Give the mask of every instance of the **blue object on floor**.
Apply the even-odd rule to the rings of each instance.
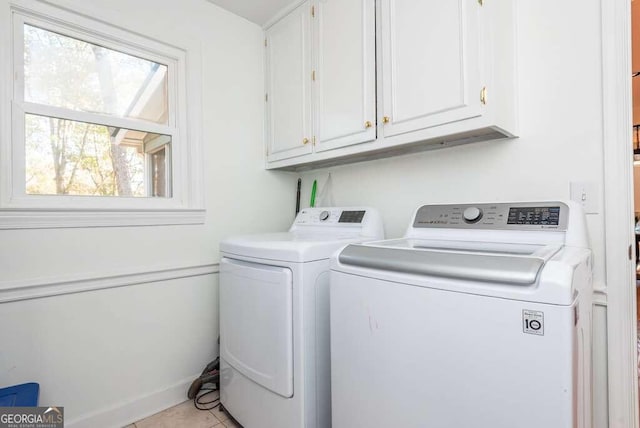
[[[39,391],[39,384],[32,382],[8,387],[0,389],[0,407],[30,407],[38,405]]]

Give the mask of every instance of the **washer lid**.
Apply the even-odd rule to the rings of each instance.
[[[525,285],[534,284],[546,261],[561,249],[561,245],[516,244],[510,243],[472,242],[431,240],[402,239],[398,240],[381,241],[362,245],[349,245],[340,252],[338,259],[341,264],[395,272],[477,281],[494,282],[516,285]]]
[[[316,232],[295,231],[291,232],[237,236],[223,240],[220,245],[220,250],[225,253],[234,255],[268,260],[292,262],[306,262],[327,259],[339,248],[349,243],[362,242],[366,238],[357,233],[341,232],[324,233]]]

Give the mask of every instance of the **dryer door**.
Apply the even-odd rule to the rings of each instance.
[[[286,268],[222,258],[220,266],[220,325],[221,357],[234,368],[255,382],[286,398],[293,396],[292,277],[292,272]]]

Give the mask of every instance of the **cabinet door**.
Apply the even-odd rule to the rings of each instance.
[[[266,31],[267,107],[267,161],[284,159],[311,153],[312,149],[311,106],[311,55],[310,2],[305,2]]]
[[[382,48],[382,110],[379,114],[384,123],[383,132],[386,137],[444,124],[481,115],[481,90],[479,44],[479,16],[482,7],[477,0],[381,0],[381,15],[380,32]]]
[[[318,0],[314,25],[317,50],[316,61],[315,102],[316,110],[315,119],[317,141],[315,151],[322,151],[376,139],[375,88],[375,0]]]

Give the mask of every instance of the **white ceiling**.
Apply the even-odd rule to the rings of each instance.
[[[262,26],[267,22],[278,12],[286,6],[294,2],[294,0],[207,0],[235,14],[243,17],[261,26]]]

